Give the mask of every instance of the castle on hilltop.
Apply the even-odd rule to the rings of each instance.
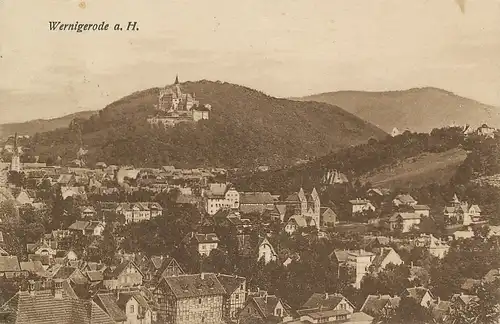
[[[161,89],[158,98],[158,103],[156,107],[158,112],[155,116],[148,118],[148,122],[155,125],[162,124],[166,126],[173,126],[181,122],[197,122],[201,120],[207,120],[210,118],[211,108],[210,104],[200,105],[199,101],[195,99],[195,94],[183,93],[180,87],[178,77],[177,75],[174,84]]]

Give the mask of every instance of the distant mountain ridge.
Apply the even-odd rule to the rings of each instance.
[[[86,119],[98,113],[97,111],[82,111],[63,116],[50,119],[37,119],[24,122],[14,123],[10,123],[0,124],[0,139],[5,138],[16,133],[23,135],[33,135],[38,132],[44,132],[53,130],[59,128],[67,127],[72,120],[76,118],[82,118]]]
[[[318,102],[307,103],[275,98],[253,89],[233,84],[202,80],[204,81],[181,83],[182,92],[196,93],[196,98],[202,104],[209,103],[212,107],[210,119],[194,123],[184,123],[171,127],[152,127],[145,120],[155,112],[154,106],[158,101],[159,87],[137,92],[112,103],[88,120],[78,120],[69,127],[41,134],[31,142],[38,155],[60,156],[64,159],[74,159],[79,146],[79,140],[77,128],[81,130],[83,143],[89,150],[88,160],[92,162],[101,161],[116,164],[198,166],[204,165],[234,167],[264,165],[282,165],[303,158],[321,156],[340,148],[365,142],[371,138],[385,138],[387,133],[338,107]]]
[[[323,102],[338,106],[355,115],[379,127],[388,133],[395,127],[402,131],[406,129],[419,132],[427,132],[433,129],[454,124],[461,126],[468,124],[474,127],[478,127],[485,123],[493,127],[500,127],[500,108],[484,104],[477,101],[460,96],[448,91],[431,87],[415,88],[406,90],[381,92],[347,91],[329,92],[292,99],[303,101],[314,101]]]

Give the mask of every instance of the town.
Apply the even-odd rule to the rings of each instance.
[[[0,193],[0,227],[1,323],[253,323],[468,323],[469,316],[496,316],[499,306],[495,298],[500,290],[500,232],[499,219],[470,192],[455,184],[456,191],[440,192],[445,199],[440,203],[436,202],[437,191],[427,194],[362,184],[350,175],[349,164],[343,169],[324,168],[314,185],[289,187],[280,192],[245,190],[241,184],[256,175],[267,175],[273,171],[264,166],[246,172],[218,167],[183,169],[170,165],[154,168],[114,165],[101,161],[89,167],[86,162],[87,150],[82,146],[71,161],[40,162],[38,157],[25,158],[21,143],[30,139],[14,134],[4,145],[2,171]],[[169,112],[167,123],[176,123],[172,118],[199,118],[193,111],[198,104],[192,97],[181,93],[176,79],[177,90],[160,94],[160,110]],[[450,127],[464,141],[473,133],[477,141],[498,141],[498,132],[484,125],[474,131]],[[398,140],[410,134],[394,132],[386,141]],[[182,106],[188,117],[173,114]]]

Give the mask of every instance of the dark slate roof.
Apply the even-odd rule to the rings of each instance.
[[[309,309],[320,309],[318,308],[327,309],[334,309],[341,301],[345,299],[344,295],[338,294],[315,293],[300,307],[302,310]]]
[[[271,192],[241,192],[240,195],[240,205],[245,204],[263,204],[265,205],[270,204],[274,204],[274,199],[270,193]]]
[[[55,274],[54,273],[53,279],[69,279],[72,274],[78,269],[74,267],[64,266],[60,268],[59,269]]]
[[[131,298],[135,298],[139,305],[145,309],[149,308],[148,304],[146,300],[139,291],[130,291],[128,292],[121,292],[119,293],[119,297],[117,303],[120,308],[124,309],[126,305],[126,304]]]
[[[269,295],[265,294],[264,296],[254,296],[250,297],[251,299],[256,305],[262,317],[265,318],[273,317],[274,315],[274,310],[280,299],[274,295]]]
[[[17,272],[21,271],[20,265],[17,256],[0,256],[0,272]]]
[[[90,281],[94,282],[95,281],[102,281],[103,279],[103,273],[100,271],[87,271],[87,273],[86,274]]]
[[[225,295],[226,293],[224,288],[217,278],[215,274],[211,273],[203,273],[204,278],[202,280],[201,274],[187,275],[183,275],[168,277],[163,277],[161,281],[165,281],[172,291],[176,298],[187,298],[212,295]]]
[[[382,247],[384,248],[380,248],[375,257],[373,260],[372,265],[375,269],[378,269],[389,254],[393,251],[394,251],[392,248],[388,247]]]
[[[142,273],[138,267],[137,267],[133,261],[125,261],[121,263],[115,268],[115,269],[110,272],[110,278],[116,279],[127,267],[130,263],[142,274]]]
[[[114,322],[95,302],[64,297],[60,299],[55,299],[50,290],[45,290],[41,291],[36,291],[33,297],[28,291],[20,291],[0,308],[0,322],[20,324],[51,324],[55,323],[60,324],[114,324]]]
[[[233,275],[218,274],[217,277],[219,281],[222,285],[227,293],[230,294],[234,292],[242,284],[246,282],[246,278]]]
[[[429,292],[431,298],[434,298],[433,294],[427,288],[421,287],[415,287],[411,288],[406,288],[404,292],[403,291],[403,296],[407,296],[412,298],[416,300],[419,304],[420,303],[422,299],[427,292]]]
[[[43,277],[47,277],[48,275],[47,271],[43,268],[41,261],[28,261],[26,262],[20,262],[20,267],[22,271],[28,271],[28,272],[36,274]]]

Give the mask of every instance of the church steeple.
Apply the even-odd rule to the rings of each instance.
[[[175,80],[174,85],[178,85],[179,83],[178,76],[177,74]]]
[[[21,171],[21,165],[20,161],[19,150],[17,142],[17,132],[15,133],[13,149],[13,154],[11,160],[10,170],[12,171],[19,172]]]
[[[19,152],[17,142],[17,133],[16,131],[14,138],[14,140],[13,151],[15,155],[18,155]]]

